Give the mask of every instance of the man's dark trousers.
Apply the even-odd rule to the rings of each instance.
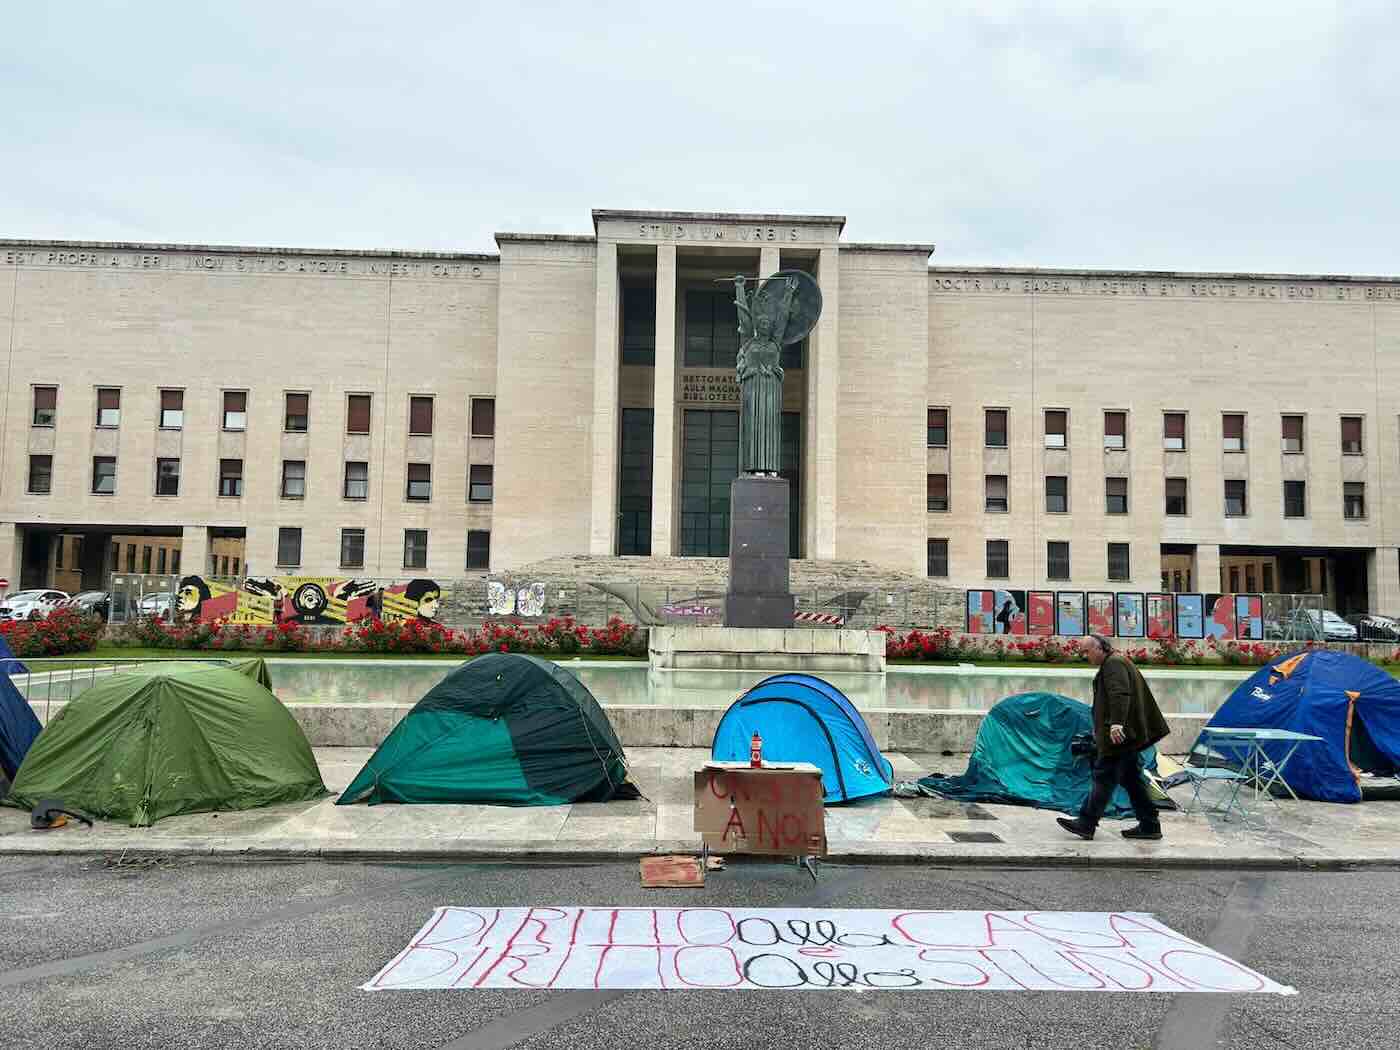
[[[1138,764],[1138,753],[1131,751],[1113,756],[1096,756],[1093,765],[1091,790],[1082,807],[1078,818],[1080,825],[1091,831],[1095,829],[1107,808],[1116,787],[1120,784],[1124,787],[1134,808],[1139,823],[1144,830],[1159,830],[1160,822],[1157,810],[1149,794]]]

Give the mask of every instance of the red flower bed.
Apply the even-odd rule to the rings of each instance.
[[[1049,636],[1000,636],[989,638],[956,634],[946,627],[929,630],[914,629],[904,633],[882,625],[887,636],[886,651],[888,659],[942,662],[986,660],[1050,663],[1087,663],[1086,640],[1081,638]],[[1118,649],[1138,665],[1176,666],[1216,661],[1231,665],[1260,666],[1301,646],[1247,642],[1208,640],[1204,642],[1172,638],[1156,642],[1155,649],[1123,639]],[[1393,658],[1400,661],[1400,649]]]
[[[19,657],[56,656],[94,650],[102,634],[102,624],[99,619],[70,608],[60,608],[52,611],[45,619],[0,622],[0,630],[13,653]]]

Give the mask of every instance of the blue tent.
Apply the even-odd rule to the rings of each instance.
[[[40,732],[41,726],[26,700],[12,683],[8,675],[0,674],[0,771],[7,780],[13,781],[18,768],[33,742]]]
[[[1289,784],[1300,797],[1337,802],[1356,802],[1362,799],[1359,775],[1362,771],[1392,777],[1400,766],[1400,681],[1359,657],[1336,651],[1308,650],[1271,662],[1236,688],[1208,724],[1212,727],[1285,729],[1322,737],[1322,741],[1301,744],[1284,770]],[[1266,743],[1262,747],[1271,760],[1281,760],[1292,744]]]
[[[783,674],[767,678],[747,691],[728,708],[718,725],[712,743],[712,759],[723,761],[748,761],[752,735],[756,730],[763,740],[763,757],[766,762],[807,762],[822,768],[825,803],[842,802],[888,792],[893,786],[893,766],[880,753],[865,722],[845,695],[823,679],[803,674]]]
[[[27,673],[28,669],[14,654],[3,634],[0,634],[0,673],[7,675]]]

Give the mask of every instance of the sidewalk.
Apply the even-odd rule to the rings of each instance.
[[[650,853],[695,852],[699,841],[692,831],[692,773],[708,758],[708,750],[676,748],[630,748],[633,779],[646,798],[620,802],[550,807],[396,805],[336,807],[333,798],[235,813],[201,814],[169,818],[148,829],[99,822],[93,830],[76,824],[51,832],[31,831],[26,812],[0,807],[0,855],[121,853],[232,858],[307,858],[371,860],[615,860]],[[1260,868],[1344,868],[1356,866],[1400,866],[1400,802],[1347,805],[1263,801],[1249,827],[1200,814],[1163,813],[1164,842],[1128,843],[1117,832],[1128,824],[1106,820],[1093,843],[1074,839],[1056,826],[1053,812],[1017,807],[887,797],[825,810],[831,860],[874,863]],[[316,752],[327,787],[338,794],[373,753],[369,748],[319,748]],[[967,757],[888,752],[898,782],[932,772],[962,772]],[[1179,803],[1189,799],[1189,788],[1173,792]]]

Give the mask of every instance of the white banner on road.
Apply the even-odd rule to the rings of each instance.
[[[498,908],[440,907],[404,950],[363,987],[367,990],[462,988],[744,990],[973,990],[1193,992],[1297,994],[1288,988],[1164,926],[1147,913],[593,907],[555,906]]]

